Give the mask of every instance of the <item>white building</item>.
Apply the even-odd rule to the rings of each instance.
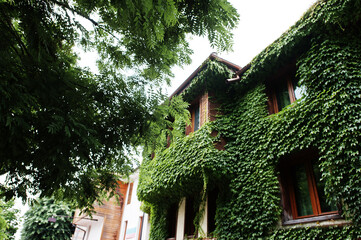
[[[101,205],[96,203],[94,205],[95,213],[90,217],[87,215],[80,215],[80,211],[76,210],[74,217],[73,223],[76,224],[76,229],[72,239],[75,240],[148,240],[149,236],[149,215],[140,210],[141,203],[137,198],[136,191],[138,184],[139,173],[138,170],[131,175],[127,181],[119,181],[119,187],[117,191],[119,195],[119,201],[114,197]]]

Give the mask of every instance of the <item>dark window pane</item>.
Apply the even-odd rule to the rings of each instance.
[[[212,233],[215,231],[216,225],[215,217],[216,215],[216,203],[219,192],[217,187],[216,186],[213,190],[208,193],[208,217],[207,221],[208,227],[208,234]]]
[[[178,203],[173,203],[168,210],[167,218],[168,230],[168,238],[172,238],[176,236],[176,231],[177,219]]]
[[[301,164],[303,165],[297,165],[293,167],[292,172],[293,179],[293,183],[295,194],[297,208],[298,216],[314,215],[313,214],[313,213],[309,190],[305,165]]]
[[[199,106],[200,105],[196,106],[195,110],[195,114],[193,115],[195,115],[194,124],[194,131],[198,130],[199,129],[200,121],[200,117]]]
[[[285,107],[291,103],[290,100],[287,84],[287,82],[286,81],[282,81],[281,83],[277,85],[275,90],[277,99],[278,110],[280,111]]]
[[[326,200],[325,191],[324,193],[325,186],[324,182],[320,181],[321,177],[320,169],[316,163],[314,163],[313,166],[313,170],[315,178],[316,185],[319,199],[321,210],[321,212],[325,212],[336,211],[338,210],[336,206],[328,204]]]
[[[185,218],[185,225],[184,234],[188,235],[186,236],[191,236],[195,234],[195,227],[193,222],[195,218],[196,214],[196,212],[194,206],[194,198],[192,197],[187,197],[186,199]]]

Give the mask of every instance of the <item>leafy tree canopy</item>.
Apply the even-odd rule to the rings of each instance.
[[[72,235],[71,230],[72,217],[72,212],[69,206],[63,202],[57,201],[53,199],[47,198],[43,198],[34,203],[32,207],[25,213],[25,218],[24,225],[22,231],[21,239],[26,240],[39,240],[43,239],[50,240],[70,240]],[[49,222],[48,219],[50,218],[54,218],[57,220],[54,222]]]
[[[118,174],[125,174],[131,167],[128,156],[132,146],[137,145],[149,128],[151,119],[157,116],[155,108],[164,98],[156,88],[171,76],[170,69],[173,65],[190,63],[190,51],[186,38],[190,34],[208,37],[212,45],[222,50],[230,49],[232,35],[230,31],[237,24],[238,16],[234,8],[225,0],[158,0],[131,0],[95,1],[77,0],[72,1],[60,0],[1,0],[0,5],[0,143],[0,175],[7,174],[7,183],[0,186],[5,189],[3,195],[9,198],[15,195],[24,198],[29,194],[41,192],[42,196],[49,196],[55,193],[57,196],[76,200],[79,208],[89,206],[98,199],[102,192],[114,188]],[[95,75],[77,65],[78,57],[72,48],[79,43],[86,50],[97,50],[101,58],[99,62],[99,74]],[[80,22],[81,18],[93,24],[92,30],[87,29]]]
[[[15,234],[18,228],[19,222],[19,209],[14,208],[14,201],[12,200],[8,201],[4,201],[0,198],[0,239],[7,239],[11,240],[15,239]]]

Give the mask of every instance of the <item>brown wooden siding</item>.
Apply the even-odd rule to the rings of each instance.
[[[119,187],[117,191],[119,195],[119,203],[115,197],[113,197],[106,202],[102,205],[95,204],[94,209],[97,215],[104,216],[104,222],[101,240],[118,240],[119,238],[121,223],[122,217],[124,210],[124,206],[125,198],[128,186],[128,184],[119,181]]]

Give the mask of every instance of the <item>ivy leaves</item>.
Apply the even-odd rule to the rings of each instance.
[[[170,198],[177,200],[190,194],[188,189],[195,189],[198,193],[202,191],[201,172],[211,181],[218,178],[227,180],[223,195],[218,198],[216,219],[217,223],[216,234],[218,240],[235,239],[354,239],[360,237],[361,213],[360,147],[361,135],[361,82],[360,14],[361,7],[359,1],[347,0],[343,1],[320,1],[314,5],[296,25],[254,59],[251,67],[245,74],[239,84],[230,87],[217,97],[223,100],[222,115],[215,121],[206,125],[192,135],[177,139],[169,148],[161,152],[151,161],[142,166],[141,182],[138,194],[140,198],[150,203],[154,209],[160,210],[162,205]],[[342,203],[343,216],[352,222],[352,226],[312,228],[302,227],[285,229],[278,226],[282,210],[278,175],[280,158],[303,151],[307,149],[317,149],[320,157],[317,163],[320,167],[328,201],[335,204]],[[279,113],[268,116],[267,107],[267,98],[264,81],[282,66],[297,57],[297,75],[302,85],[306,86],[308,92],[302,99],[295,102]],[[185,100],[191,101],[218,78],[224,81],[227,71],[222,71],[214,64],[199,74],[184,93]],[[228,141],[224,151],[215,151],[210,133],[214,130]],[[164,222],[158,224],[154,219],[152,225],[157,231],[158,236],[165,236]]]

